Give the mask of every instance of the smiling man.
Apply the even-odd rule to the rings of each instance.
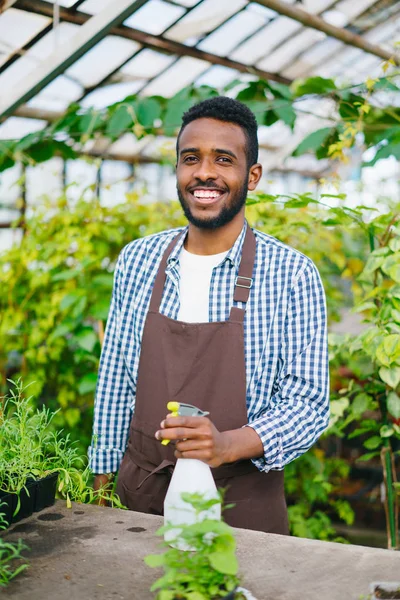
[[[116,269],[113,295],[101,360],[95,406],[94,433],[98,442],[91,449],[91,467],[96,474],[95,490],[118,471],[117,489],[123,503],[132,510],[160,514],[176,458],[197,458],[210,465],[218,487],[227,488],[226,501],[236,505],[225,513],[227,522],[235,526],[287,535],[288,529],[283,476],[283,467],[306,451],[326,428],[329,414],[325,298],[319,275],[311,260],[274,238],[249,227],[244,217],[247,192],[255,190],[263,172],[258,160],[257,122],[251,111],[238,101],[218,96],[192,107],[184,116],[177,142],[177,194],[189,223],[187,228],[167,231],[131,242],[121,253]],[[210,413],[209,417],[165,417],[166,405],[171,400],[192,404]],[[171,439],[175,444],[161,445],[163,439]]]

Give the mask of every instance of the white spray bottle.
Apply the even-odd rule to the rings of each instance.
[[[177,526],[164,534],[165,541],[174,547],[184,550],[191,550],[182,540],[175,539],[179,536],[180,529],[179,525],[191,524],[206,519],[221,520],[221,505],[220,501],[198,515],[193,506],[182,499],[182,493],[200,493],[204,499],[220,499],[209,465],[197,459],[178,459],[173,474],[164,502],[164,525]],[[172,416],[206,416],[210,413],[203,411],[192,405],[175,402],[170,402],[166,405]],[[167,445],[170,440],[163,440],[162,444]]]

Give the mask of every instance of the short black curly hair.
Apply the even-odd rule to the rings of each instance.
[[[246,105],[239,101],[225,96],[216,96],[201,102],[191,107],[182,117],[182,125],[178,135],[176,146],[178,156],[180,135],[188,124],[200,118],[210,118],[239,125],[244,132],[247,140],[246,150],[247,164],[249,168],[258,161],[258,154],[259,148],[257,134],[257,122],[253,113]]]

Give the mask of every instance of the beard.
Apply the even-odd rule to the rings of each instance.
[[[241,210],[245,204],[247,197],[247,177],[242,187],[233,197],[229,205],[224,204],[221,208],[219,214],[213,217],[205,217],[203,218],[194,216],[189,205],[185,199],[177,183],[177,194],[184,213],[189,222],[196,227],[200,229],[205,229],[209,230],[218,228],[227,225]],[[213,187],[214,184],[210,185],[199,183],[198,185],[205,188],[208,187]]]

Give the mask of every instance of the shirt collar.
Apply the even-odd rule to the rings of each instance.
[[[248,226],[247,221],[245,221],[242,229],[234,244],[229,251],[223,262],[229,260],[237,269],[239,268],[244,240],[246,232]],[[188,230],[188,225],[183,230],[175,246],[169,256],[167,262],[167,269],[171,268],[178,263],[182,249]]]

